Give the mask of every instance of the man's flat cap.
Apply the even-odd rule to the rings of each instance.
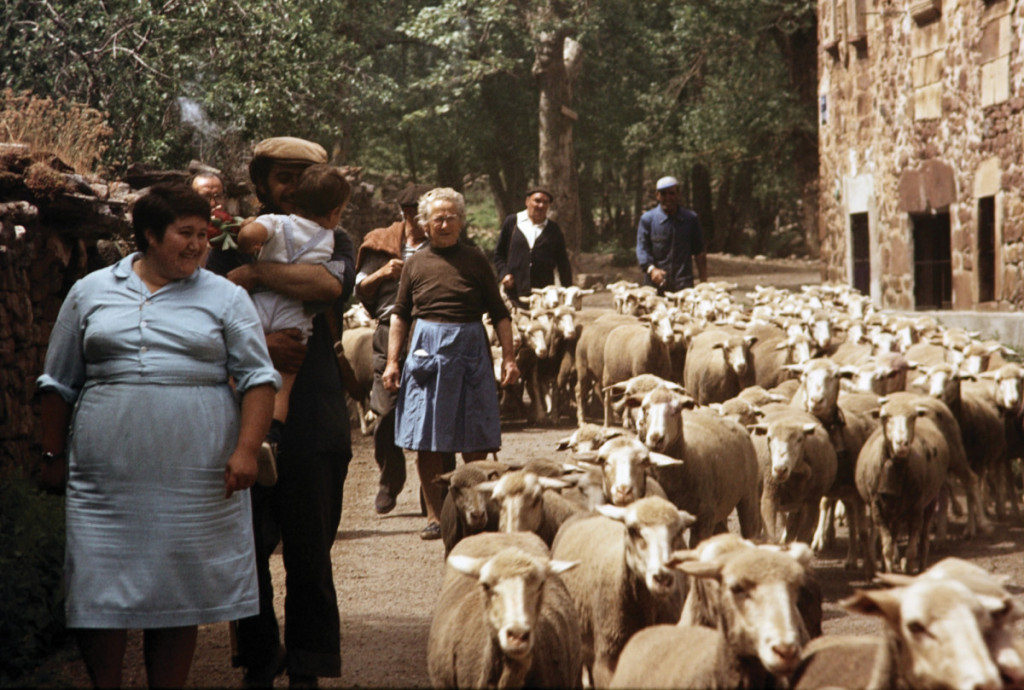
[[[674,187],[679,187],[679,182],[674,176],[667,176],[659,179],[656,184],[656,191],[662,191]]]
[[[258,143],[253,151],[254,158],[265,158],[283,162],[326,164],[328,160],[327,153],[323,147],[318,144],[297,137],[272,137]]]
[[[417,207],[421,196],[433,188],[428,185],[422,185],[410,183],[398,193],[395,200],[402,207]]]
[[[541,193],[545,194],[548,198],[549,202],[553,202],[553,194],[545,187],[536,185],[528,189],[526,193],[526,198],[530,197],[537,193]]]

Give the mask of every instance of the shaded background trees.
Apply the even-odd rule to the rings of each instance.
[[[540,181],[553,187],[562,213],[572,218],[573,247],[629,254],[639,214],[652,204],[651,182],[666,173],[683,179],[687,203],[700,213],[713,249],[742,253],[786,253],[816,248],[815,181],[817,177],[815,3],[810,0],[703,0],[697,4],[658,0],[432,0],[189,0],[4,0],[0,7],[0,85],[81,103],[106,113],[113,133],[103,163],[115,173],[134,160],[175,168],[195,157],[230,171],[242,169],[252,141],[284,132],[316,140],[332,152],[336,162],[363,166],[366,175],[485,190],[497,218],[519,209],[528,183]],[[546,71],[544,60],[553,57],[554,71]]]

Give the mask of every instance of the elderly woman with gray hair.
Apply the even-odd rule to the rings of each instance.
[[[458,242],[466,218],[464,197],[451,188],[436,188],[421,196],[418,207],[419,219],[430,238],[429,248],[410,257],[402,270],[396,303],[392,312],[387,362],[382,378],[386,389],[400,391],[396,411],[396,445],[418,452],[417,465],[429,524],[420,533],[422,539],[440,539],[441,488],[432,481],[442,470],[444,453],[462,452],[466,460],[478,459],[501,446],[498,402],[488,340],[480,317],[488,312],[497,333],[502,351],[501,386],[512,385],[519,377],[513,353],[510,316],[498,290],[496,277],[486,256],[479,249]],[[413,321],[414,325],[404,369],[400,372],[399,363]]]

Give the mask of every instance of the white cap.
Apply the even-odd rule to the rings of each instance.
[[[656,184],[656,190],[661,191],[669,188],[678,186],[679,184],[678,180],[672,176],[666,176],[659,179]]]

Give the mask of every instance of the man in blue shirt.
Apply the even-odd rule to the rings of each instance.
[[[677,291],[694,285],[693,264],[696,264],[698,275],[702,282],[707,280],[706,255],[701,227],[697,215],[692,211],[681,206],[679,202],[680,191],[677,179],[668,175],[659,179],[656,185],[656,198],[659,205],[643,214],[638,225],[636,253],[641,270],[645,272],[647,284],[656,286],[659,294]]]

